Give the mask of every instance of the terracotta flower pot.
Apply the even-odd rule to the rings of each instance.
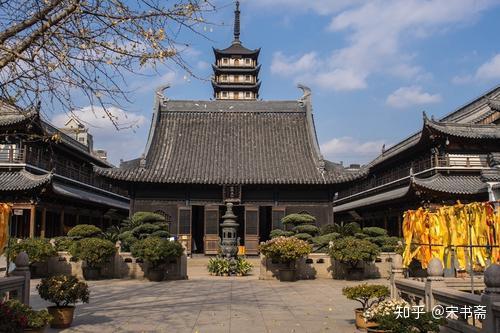
[[[67,328],[71,326],[73,320],[75,307],[73,306],[58,307],[56,306],[51,306],[47,308],[49,313],[53,318],[50,323],[50,327],[53,328],[62,329]]]
[[[354,310],[355,312],[355,324],[356,328],[360,329],[364,329],[371,328],[378,326],[378,324],[374,322],[366,321],[362,315],[364,311],[363,310],[362,308],[358,308]]]
[[[292,282],[296,281],[296,269],[294,268],[280,268],[279,271],[279,280],[282,282]]]

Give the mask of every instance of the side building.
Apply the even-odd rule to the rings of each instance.
[[[111,164],[92,154],[89,147],[75,140],[42,119],[37,110],[25,111],[1,102],[0,107],[0,202],[13,203],[13,212],[11,234],[16,237],[51,237],[63,235],[72,227],[78,224],[93,224],[103,228],[118,223],[129,214],[129,200],[125,192],[94,173],[94,167],[111,168]]]
[[[359,171],[359,178],[340,185],[334,203],[335,218],[337,223],[355,221],[365,226],[377,226],[385,228],[393,235],[401,235],[402,215],[405,210],[417,208],[423,206],[432,208],[444,204],[455,204],[458,199],[462,202],[500,200],[500,86],[439,120],[429,119],[424,113],[422,130],[388,149]]]

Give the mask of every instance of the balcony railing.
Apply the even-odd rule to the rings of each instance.
[[[26,152],[25,148],[19,148],[10,146],[8,147],[0,147],[0,163],[25,163],[25,160]]]

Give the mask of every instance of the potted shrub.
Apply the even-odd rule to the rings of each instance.
[[[46,263],[49,258],[57,255],[57,252],[48,239],[42,238],[28,238],[20,241],[12,245],[9,249],[9,256],[12,258],[16,258],[19,253],[23,251],[27,253],[29,260],[30,270],[33,277],[41,276],[42,275],[46,275],[46,268],[45,272],[39,271],[36,267],[40,268],[41,267],[37,264]]]
[[[236,274],[238,276],[244,276],[248,274],[254,266],[242,257],[238,257],[233,261],[224,257],[216,256],[217,257],[210,258],[207,267],[210,275],[221,276],[228,276],[232,274]]]
[[[284,237],[280,236],[267,241],[259,246],[260,252],[266,257],[285,265],[286,266],[279,269],[279,277],[280,281],[296,281],[296,269],[295,264],[297,259],[301,258],[307,255],[312,251],[312,247],[306,241],[293,237]]]
[[[143,260],[149,263],[148,278],[152,281],[158,282],[164,280],[164,270],[161,266],[170,258],[178,257],[182,255],[183,251],[182,245],[176,241],[171,241],[157,237],[150,237],[137,241],[132,245],[131,250],[132,254],[135,258]]]
[[[98,238],[83,238],[72,245],[70,249],[71,255],[76,259],[84,261],[86,265],[83,269],[84,276],[86,280],[93,280],[98,279],[101,266],[112,256],[116,253],[115,245],[110,241]]]
[[[50,320],[52,319],[47,310],[42,310],[38,311],[34,310],[29,306],[17,300],[12,299],[5,302],[5,306],[13,313],[24,318],[23,322],[23,326],[24,332],[43,333]],[[6,332],[5,330],[1,332]]]
[[[365,321],[365,317],[363,315],[368,309],[377,304],[387,297],[390,293],[388,287],[381,285],[374,285],[363,284],[352,287],[344,287],[342,291],[344,296],[351,300],[355,300],[361,304],[361,307],[355,309],[355,324],[357,328],[363,328],[372,327],[376,325],[370,322]]]
[[[440,332],[439,326],[444,324],[444,319],[437,319],[429,312],[416,314],[416,313],[408,310],[408,316],[397,316],[398,308],[401,314],[402,308],[411,306],[406,301],[398,299],[386,299],[366,310],[363,315],[368,320],[375,321],[377,326],[368,328],[366,331],[376,333],[383,333],[387,332],[394,333],[398,332],[405,333],[420,333],[436,333]]]
[[[347,266],[347,279],[358,280],[363,279],[364,271],[363,273],[363,268],[359,268],[359,263],[364,262],[371,262],[375,260],[380,251],[378,246],[366,240],[353,237],[347,237],[335,241],[331,244],[329,251],[331,258]]]
[[[89,299],[89,290],[87,284],[78,280],[76,277],[72,276],[57,275],[42,280],[36,287],[41,298],[56,305],[50,306],[47,309],[52,318],[50,325],[53,328],[57,328],[61,329],[70,327],[73,320],[75,305],[78,302],[88,303]]]
[[[102,234],[102,230],[99,228],[93,225],[85,224],[81,224],[76,226],[69,230],[67,236],[72,238],[76,240],[86,238],[100,237]]]

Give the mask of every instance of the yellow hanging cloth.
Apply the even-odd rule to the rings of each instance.
[[[9,219],[11,210],[9,206],[9,205],[1,203],[0,204],[0,254],[1,256],[4,252],[5,248],[7,244],[8,236]]]

